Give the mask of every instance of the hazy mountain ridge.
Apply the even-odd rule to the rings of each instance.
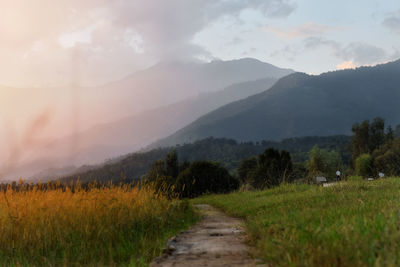
[[[331,72],[315,76],[299,73],[292,74],[279,80],[270,90],[249,97],[224,106],[200,118],[169,137],[153,144],[153,146],[167,146],[186,142],[190,142],[210,136],[232,138],[239,140],[260,140],[265,139],[276,140],[298,136],[324,136],[340,134],[349,134],[353,123],[378,116],[386,119],[388,123],[394,125],[400,123],[400,69],[400,60],[372,67],[363,67],[353,70],[347,70]]]
[[[93,88],[92,93],[106,92],[107,105],[127,107],[125,114],[131,114],[175,103],[187,98],[196,96],[200,93],[218,91],[232,84],[261,79],[268,78],[279,78],[287,75],[293,72],[292,70],[278,68],[270,64],[251,58],[226,61],[213,61],[209,63],[201,63],[174,61],[162,62],[142,71],[137,72],[127,77],[120,81],[108,84],[103,87]],[[118,99],[113,93],[118,90]]]
[[[268,78],[254,81],[236,84],[228,87],[221,91],[202,94],[195,98],[188,99],[175,104],[141,113],[112,123],[97,125],[90,129],[75,136],[71,136],[54,142],[48,145],[48,149],[51,151],[57,147],[60,149],[66,149],[69,139],[77,139],[86,146],[75,152],[75,155],[68,161],[70,164],[77,165],[81,162],[88,164],[92,164],[98,162],[102,162],[106,159],[116,157],[139,149],[173,132],[186,124],[191,122],[202,115],[217,108],[222,105],[268,89],[276,82],[276,79]],[[56,168],[34,175],[35,177],[56,175],[65,175],[64,168]],[[146,127],[137,127],[137,125],[146,125]]]
[[[95,116],[99,118],[111,118],[120,114],[131,114],[140,109],[135,102],[148,106],[163,104],[163,106],[140,112],[108,123],[98,124],[84,131],[64,136],[60,128],[59,137],[51,142],[47,141],[45,146],[41,145],[35,148],[36,156],[15,167],[16,172],[15,176],[27,177],[44,169],[58,168],[64,166],[100,163],[107,159],[134,151],[170,134],[201,116],[221,106],[231,102],[268,89],[282,76],[294,72],[291,70],[278,68],[266,63],[253,59],[242,59],[229,61],[216,61],[209,63],[166,62],[158,64],[146,70],[134,74],[118,82],[108,84],[102,87],[80,88],[79,114],[81,123],[85,122],[84,117]],[[168,105],[168,98],[163,94],[176,95],[176,99],[186,98]],[[70,97],[63,91],[64,95],[56,97],[57,99]],[[153,104],[146,103],[146,97],[150,98]],[[142,86],[147,90],[134,90]],[[50,89],[45,89],[43,94],[47,95]],[[140,95],[145,92],[147,96]],[[35,101],[33,97],[31,102]]]

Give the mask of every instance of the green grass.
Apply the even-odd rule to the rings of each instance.
[[[254,192],[239,192],[223,195],[209,195],[194,200],[195,203],[208,203],[220,208],[231,215],[244,218],[251,242],[256,248],[255,256],[274,266],[400,266],[400,178],[389,178],[371,182],[361,181],[350,181],[341,185],[326,188],[309,185],[300,185],[288,184],[269,190]]]

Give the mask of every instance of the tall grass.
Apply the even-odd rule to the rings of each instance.
[[[254,192],[240,192],[224,195],[211,195],[195,200],[195,202],[206,202],[221,208],[230,214],[244,218],[253,244],[257,249],[256,256],[261,258],[273,266],[400,266],[400,178],[391,178],[371,182],[363,181],[351,181],[327,188],[308,185],[285,185],[269,190]]]
[[[140,266],[145,265],[153,258],[158,255],[167,238],[196,221],[196,216],[188,203],[173,199],[157,194],[149,187],[133,187],[128,185],[93,187],[84,190],[80,186],[63,188],[55,185],[38,185],[34,186],[20,185],[17,189],[10,186],[0,192],[0,265],[27,265],[31,266],[78,265],[100,266],[105,265],[123,265]]]

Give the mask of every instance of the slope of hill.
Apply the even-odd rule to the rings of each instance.
[[[101,103],[96,97],[89,105],[92,106],[102,104],[104,109],[108,112],[120,117],[167,105],[178,102],[184,99],[195,96],[201,93],[218,91],[233,84],[267,78],[280,78],[293,72],[292,70],[282,69],[255,59],[247,58],[228,61],[213,61],[209,63],[199,63],[174,61],[162,62],[145,70],[137,72],[117,82],[108,84],[102,87],[97,87],[90,90],[86,90],[88,100],[90,95],[102,95]],[[108,113],[103,116],[110,116]]]
[[[228,87],[221,91],[209,93],[204,93],[196,97],[187,99],[174,104],[147,111],[110,123],[97,125],[88,130],[75,135],[60,139],[48,145],[52,151],[56,147],[68,145],[68,140],[72,138],[78,140],[85,147],[79,150],[75,155],[73,165],[82,162],[91,163],[128,153],[141,148],[159,139],[169,135],[203,115],[221,106],[246,97],[269,89],[277,80],[273,78],[268,78],[259,80],[235,84]]]
[[[287,139],[280,142],[265,141],[255,144],[251,142],[247,142],[239,143],[231,139],[221,139],[209,138],[192,143],[174,147],[156,149],[146,152],[139,152],[127,155],[110,161],[100,166],[86,166],[75,171],[75,173],[61,179],[64,183],[79,178],[81,182],[89,182],[94,180],[104,182],[111,181],[116,182],[137,180],[148,171],[151,166],[156,160],[163,159],[168,152],[172,149],[176,150],[180,162],[189,161],[204,160],[218,162],[232,171],[236,169],[242,160],[259,154],[266,149],[271,147],[282,150],[286,150],[292,153],[293,160],[296,162],[303,162],[308,159],[308,151],[315,145],[328,150],[336,150],[340,152],[345,162],[349,162],[350,156],[346,150],[346,146],[350,140],[348,136],[332,136],[328,137],[308,137]],[[57,177],[41,177],[37,176],[36,179],[49,179]]]
[[[204,116],[167,138],[158,142],[153,146],[167,146],[196,140],[211,136],[231,138],[238,140],[259,140],[263,139],[276,140],[298,136],[323,136],[341,134],[349,134],[353,123],[378,116],[385,118],[388,124],[394,125],[400,123],[400,60],[372,67],[362,67],[355,70],[346,70],[327,73],[316,76],[311,76],[301,73],[296,73],[283,78],[279,81],[269,90],[222,107]]]
[[[26,145],[4,177],[11,178],[26,177],[42,170],[72,165],[90,164],[133,151],[170,134],[208,112],[228,103],[268,89],[277,79],[294,71],[279,68],[254,59],[241,59],[229,61],[217,61],[206,63],[163,62],[146,70],[135,73],[123,80],[100,87],[86,88],[64,88],[22,89],[10,90],[0,100],[3,108],[19,103],[24,109],[14,109],[15,113],[8,120],[14,123],[20,120],[16,128],[17,132],[30,127],[22,125],[36,116],[33,110],[44,110],[50,121],[40,132],[48,132],[41,141],[36,135],[37,142],[28,149]],[[8,151],[0,151],[0,159],[7,161]],[[58,135],[56,139],[50,142],[46,141],[54,135]],[[79,130],[79,125],[85,125],[86,131]],[[16,139],[13,147],[22,146]],[[2,133],[0,128],[0,136],[11,133]]]

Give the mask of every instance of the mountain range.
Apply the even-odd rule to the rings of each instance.
[[[266,78],[258,80],[240,83],[229,86],[223,90],[215,92],[201,94],[196,97],[186,99],[176,103],[147,111],[109,123],[99,124],[85,131],[56,140],[46,146],[49,152],[54,151],[66,150],[70,143],[70,140],[79,140],[81,146],[74,154],[73,161],[68,162],[71,164],[79,164],[79,162],[90,163],[98,162],[143,148],[147,145],[171,134],[178,129],[184,126],[205,114],[221,106],[246,97],[269,89],[277,80],[276,78]]]
[[[231,138],[239,141],[276,140],[292,137],[310,136],[349,135],[353,124],[360,121],[373,118],[378,116],[384,118],[389,125],[400,124],[400,60],[371,67],[361,67],[356,69],[336,71],[314,76],[301,73],[294,73],[279,80],[273,87],[268,90],[241,100],[235,101],[205,115],[168,137],[155,143],[151,147],[166,146],[196,141],[210,136],[217,137]]]
[[[137,150],[159,139],[167,136],[201,116],[221,106],[268,89],[280,78],[294,72],[289,69],[282,69],[254,59],[247,58],[231,61],[215,61],[208,63],[178,62],[162,62],[150,68],[133,74],[121,80],[98,87],[82,88],[45,88],[32,90],[24,89],[12,90],[0,102],[13,103],[20,101],[25,108],[24,113],[17,113],[19,120],[24,116],[31,118],[33,113],[29,110],[45,110],[49,103],[57,108],[50,111],[52,123],[46,128],[51,128],[57,137],[49,141],[35,139],[35,144],[30,152],[15,140],[17,150],[21,151],[18,162],[13,162],[9,175],[26,177],[44,169],[59,169],[68,170],[73,168],[64,166],[100,163],[107,159]],[[86,130],[73,129],[77,122],[86,126]],[[75,94],[78,99],[71,99]],[[29,99],[23,97],[29,95]]]

